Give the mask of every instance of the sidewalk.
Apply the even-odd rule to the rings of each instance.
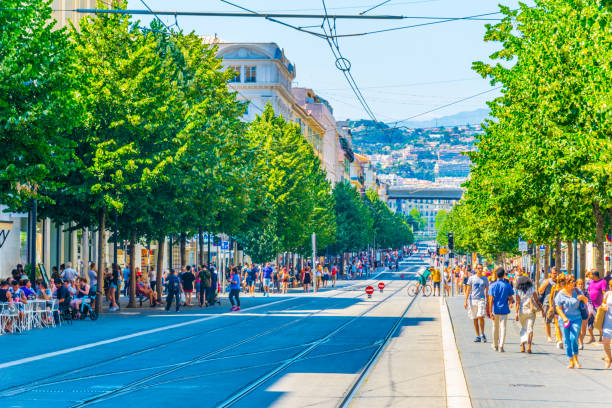
[[[472,402],[473,408],[484,407],[569,407],[573,408],[610,406],[612,402],[612,370],[603,370],[603,350],[600,344],[585,345],[579,356],[583,369],[566,369],[568,361],[563,350],[557,349],[555,345],[546,342],[543,317],[537,317],[534,333],[533,355],[520,353],[520,325],[513,319],[508,321],[505,353],[496,353],[491,348],[491,339],[487,344],[473,342],[475,335],[473,324],[463,306],[463,297],[446,298]],[[491,320],[487,318],[485,330],[488,339],[492,338],[492,327]]]
[[[441,337],[440,302],[438,297],[418,297],[410,308],[396,337],[391,340],[360,389],[351,406],[356,407],[393,407],[446,408],[444,361]],[[418,327],[415,327],[414,321],[418,321]]]

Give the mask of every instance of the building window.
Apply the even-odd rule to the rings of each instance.
[[[247,83],[255,83],[256,81],[256,66],[249,66],[245,67],[245,77],[244,82]]]
[[[241,74],[240,76],[241,71],[241,67],[239,66],[230,66],[229,69],[236,72],[237,73],[236,76],[235,76],[228,81],[231,83],[237,83],[241,82]]]

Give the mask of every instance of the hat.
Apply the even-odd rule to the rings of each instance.
[[[23,275],[20,277],[20,281],[25,281],[29,280],[28,276],[27,275]]]
[[[526,276],[522,275],[518,277],[516,283],[517,285],[521,285],[531,280]]]

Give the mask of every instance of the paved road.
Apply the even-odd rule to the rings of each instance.
[[[33,331],[20,336],[0,336],[0,349],[6,350],[0,357],[0,399],[3,407],[66,406],[168,405],[195,400],[200,407],[218,406],[226,402],[234,406],[337,406],[383,338],[396,323],[410,302],[404,289],[409,277],[423,266],[419,259],[398,272],[383,273],[370,283],[384,282],[388,285],[383,293],[377,292],[368,300],[363,291],[366,281],[343,282],[343,287],[316,294],[294,294],[264,298],[244,298],[241,313],[227,313],[225,309],[184,308],[181,314],[168,313],[155,309],[142,313],[105,316],[97,322],[83,321],[59,328]],[[402,326],[416,328],[429,320],[414,315],[402,320]],[[249,390],[241,399],[231,399]]]
[[[582,370],[573,370],[565,369],[568,363],[564,352],[546,341],[542,317],[537,319],[534,334],[533,355],[520,353],[520,328],[515,321],[508,321],[508,326],[505,353],[497,353],[492,350],[489,343],[472,343],[475,335],[472,323],[463,308],[463,297],[454,297],[447,300],[466,378],[474,408],[497,407],[535,408],[552,407],[608,407],[612,405],[612,370],[603,370],[603,351],[601,345],[586,345],[584,351],[580,351]],[[491,339],[491,320],[486,320],[485,334]]]

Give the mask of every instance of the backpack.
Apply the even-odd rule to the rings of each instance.
[[[179,292],[180,290],[180,285],[179,280],[176,276],[172,276],[169,280],[169,290],[173,292]]]

